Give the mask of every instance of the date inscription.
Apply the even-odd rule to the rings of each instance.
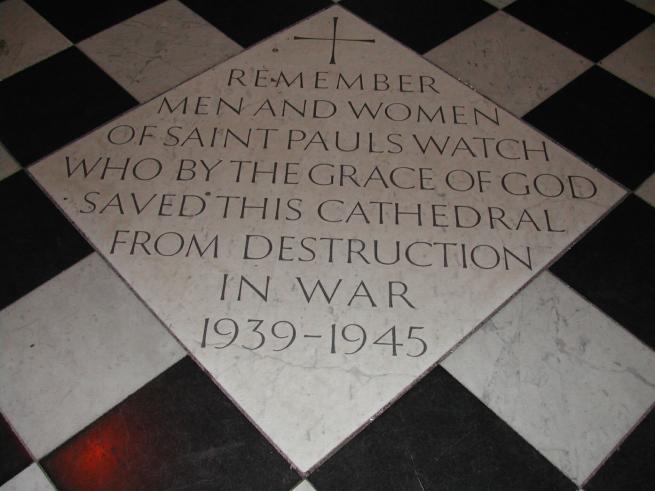
[[[330,354],[356,355],[366,349],[378,349],[389,356],[421,357],[428,351],[428,345],[423,336],[424,326],[397,327],[395,324],[380,334],[357,323],[339,325],[332,323],[325,332],[306,332],[287,320],[268,322],[262,319],[248,319],[240,322],[232,318],[226,317],[214,320],[206,317],[203,324],[201,342],[201,348],[225,349],[234,346],[253,351],[263,349],[269,349],[275,352],[281,352],[298,345],[300,341],[321,343]]]

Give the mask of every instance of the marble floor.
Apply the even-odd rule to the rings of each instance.
[[[107,2],[0,1],[0,272],[0,491],[11,490],[559,490],[651,490],[655,485],[655,311],[655,1],[448,0],[217,2],[206,0],[142,0]],[[523,214],[512,236],[493,230],[486,237],[511,245],[518,235],[544,258],[524,274],[487,273],[485,265],[453,273],[453,286],[425,288],[427,299],[439,302],[422,313],[449,320],[439,330],[439,349],[422,339],[423,327],[411,327],[401,344],[383,334],[365,347],[367,331],[356,323],[345,325],[338,341],[332,324],[332,353],[362,341],[351,357],[323,355],[311,339],[321,336],[280,323],[245,340],[214,325],[208,336],[223,340],[220,362],[206,354],[210,306],[190,277],[205,278],[206,263],[117,256],[108,235],[108,218],[82,211],[53,164],[64,155],[103,147],[99,137],[113,121],[133,125],[183,94],[209,95],[228,66],[275,66],[274,56],[294,66],[325,66],[348,67],[439,70],[420,79],[420,88],[451,101],[456,124],[466,103],[477,108],[472,117],[507,120],[502,131],[548,139],[552,159],[540,162],[522,140],[526,163],[498,162],[526,175],[532,168],[554,179],[566,169],[573,195],[551,205],[571,233],[559,235],[553,216],[526,234]],[[190,306],[206,319],[202,343],[186,331]],[[531,183],[543,195],[522,208],[531,211],[551,201],[543,180]],[[405,295],[389,283],[389,302],[410,303]],[[274,315],[283,315],[295,305],[280,299]],[[353,309],[354,320],[364,325],[369,311]],[[284,351],[302,335],[304,351]],[[594,201],[576,186],[592,182]],[[386,229],[382,232],[411,237],[411,229]],[[210,107],[198,97],[194,118]],[[353,38],[338,38],[337,29],[356,31]],[[131,190],[130,183],[117,182],[112,192]],[[170,205],[162,198],[156,224]],[[408,86],[411,75],[401,75],[400,91]],[[374,123],[374,131],[386,131],[390,125]],[[248,93],[268,80],[257,78]],[[351,266],[354,277],[368,269]],[[90,194],[98,189],[80,184]]]

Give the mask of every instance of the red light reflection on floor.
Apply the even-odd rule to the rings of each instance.
[[[93,491],[127,489],[124,478],[134,463],[133,457],[139,454],[139,443],[144,441],[137,436],[142,433],[138,429],[141,425],[136,421],[126,420],[127,415],[119,410],[106,415],[46,459],[44,464],[60,489],[73,491],[84,490],[95,490]]]

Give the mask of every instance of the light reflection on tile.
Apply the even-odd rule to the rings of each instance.
[[[655,400],[655,354],[643,344],[548,272],[544,272],[530,284],[442,363],[446,369],[575,482],[581,485]]]
[[[0,336],[3,349],[0,353],[0,409],[38,459],[71,436],[184,355],[183,350],[159,322],[97,254],[92,254],[0,312]]]
[[[278,34],[133,111],[31,167],[32,174],[231,397],[298,468],[306,472],[389,403],[616,202],[624,191],[528,126],[339,6],[335,6]],[[144,180],[110,171],[105,180],[96,173],[67,175],[66,158],[103,164],[105,154],[119,160],[144,154],[162,163],[159,176]],[[366,186],[347,180],[324,183],[340,166],[315,166],[326,162],[355,164],[363,184],[366,174],[398,166],[406,173],[400,186],[384,185],[374,176]],[[166,248],[169,240],[201,241],[203,250],[152,252],[126,246],[135,230],[148,231],[152,241]],[[486,218],[480,227],[455,226],[455,205],[474,207],[486,215],[491,207],[507,211],[505,226]],[[464,169],[480,169],[490,188],[465,192],[445,185],[448,171],[466,180]],[[303,101],[336,108],[334,118],[290,111],[284,116],[265,107],[289,101],[302,107]],[[157,210],[157,200],[166,195],[177,201],[190,194],[198,207],[194,217]],[[513,186],[530,186],[541,172],[547,177],[537,182],[553,199],[532,192],[522,196],[502,189],[501,176],[508,173]],[[182,160],[215,164],[214,174],[189,180],[189,170],[176,174]],[[291,162],[287,184],[255,170],[255,164],[269,169],[273,162]],[[118,192],[130,203],[152,201],[142,212],[102,204]],[[365,101],[375,107],[401,100],[378,117],[354,114],[351,109]],[[387,258],[408,246],[407,241],[421,242],[413,254],[421,264]],[[129,135],[129,128],[149,128],[144,143],[111,144]],[[243,299],[237,293],[242,276],[260,287],[270,279],[270,290],[264,297],[243,286]],[[338,26],[339,33],[375,41],[327,43],[324,37]],[[424,190],[406,188],[421,166],[432,177]],[[435,135],[449,150],[420,149],[416,142]],[[280,199],[281,214],[264,214],[251,206],[266,199],[271,207]],[[358,147],[347,153],[334,145],[339,134]],[[480,244],[482,266],[461,255]],[[319,279],[335,294],[329,300],[312,288]],[[421,103],[436,119],[416,121],[416,107]],[[225,208],[227,195],[248,206],[241,217],[236,207]],[[253,132],[249,143],[237,143],[224,128],[241,135]],[[403,153],[383,142],[388,134],[402,141]],[[401,121],[395,112],[414,107],[414,118]],[[516,251],[524,262],[506,255],[502,266],[500,250]],[[221,97],[242,109],[217,109]],[[360,256],[345,250],[357,243],[367,248]],[[528,219],[523,209],[540,216],[541,227]],[[314,259],[299,243],[306,237],[314,252]],[[328,138],[325,145],[310,140],[315,132]],[[304,142],[287,141],[302,128]],[[402,282],[410,300],[397,298]],[[417,219],[417,214],[434,209],[437,215]],[[464,148],[467,139],[477,146],[477,154]],[[375,203],[392,205],[384,213],[376,211]],[[250,177],[237,177],[238,161]],[[376,82],[376,73],[388,76],[388,82]],[[230,74],[240,74],[244,80],[230,82]],[[273,129],[265,141],[260,138],[267,127]],[[366,208],[370,218],[357,212],[357,206]],[[297,217],[287,204],[301,208]],[[268,238],[272,249],[263,255]],[[348,206],[356,211],[348,221]],[[519,153],[506,157],[508,148]],[[213,144],[206,135],[217,135]]]

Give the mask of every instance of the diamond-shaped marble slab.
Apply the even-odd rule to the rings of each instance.
[[[111,122],[30,168],[34,177],[214,379],[299,470],[307,472],[405,390],[616,203],[625,192],[564,149],[419,56],[336,5],[276,35]]]

